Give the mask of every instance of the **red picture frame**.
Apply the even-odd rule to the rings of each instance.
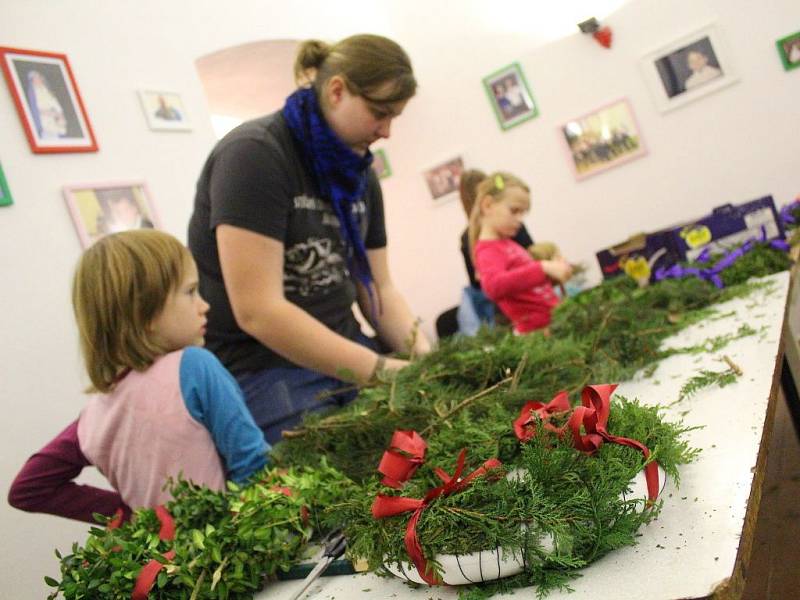
[[[0,64],[32,151],[38,153],[97,152],[98,145],[66,55],[57,53],[5,47],[0,47]]]

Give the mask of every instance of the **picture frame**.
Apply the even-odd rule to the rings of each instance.
[[[621,98],[563,124],[559,130],[566,147],[575,178],[581,180],[646,155],[647,149],[641,134],[641,130],[629,102],[626,98]]]
[[[0,47],[0,65],[31,149],[35,153],[97,152],[98,148],[97,142],[75,79],[66,55],[57,53],[6,47]]]
[[[13,199],[1,163],[0,166],[0,207],[5,206],[9,206],[13,204]]]
[[[428,187],[432,199],[436,203],[443,202],[455,196],[459,189],[461,175],[464,170],[464,164],[461,156],[457,156],[440,163],[425,171],[423,175]]]
[[[483,84],[495,115],[502,130],[507,130],[539,115],[538,106],[534,99],[519,63],[514,62],[483,78]]]
[[[86,248],[99,239],[108,234],[126,230],[139,229],[161,228],[161,221],[153,203],[146,184],[142,181],[122,181],[118,182],[94,183],[67,186],[63,187],[63,194],[82,247]]]
[[[162,131],[190,131],[192,127],[188,119],[186,110],[180,94],[175,92],[142,89],[137,91],[147,123],[151,130]]]
[[[392,175],[392,171],[385,150],[381,148],[372,151],[373,159],[371,167],[379,179],[385,179]]]
[[[785,70],[788,71],[800,67],[800,31],[799,31],[776,40],[776,46]]]
[[[727,44],[717,24],[712,23],[684,35],[648,53],[639,61],[645,80],[657,107],[663,113],[683,106],[698,99],[725,88],[737,82],[739,78],[735,66],[731,60]]]

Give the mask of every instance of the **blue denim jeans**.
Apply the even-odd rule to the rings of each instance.
[[[304,413],[344,406],[356,397],[358,390],[352,389],[352,385],[314,371],[298,367],[281,367],[240,374],[237,379],[243,391],[246,403],[257,425],[261,428],[268,443],[273,444],[281,440],[281,432],[295,427],[301,422]],[[356,342],[373,349],[377,348],[374,341],[362,335]],[[327,396],[323,399],[318,399],[323,392]]]

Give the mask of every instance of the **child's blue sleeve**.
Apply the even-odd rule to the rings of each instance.
[[[266,454],[272,448],[265,440],[262,432],[256,425],[245,404],[241,390],[233,377],[212,353],[200,347],[187,347],[183,352],[180,365],[180,387],[188,412],[208,429],[219,453],[222,457],[227,471],[227,478],[237,483],[242,482],[265,465],[267,460]]]

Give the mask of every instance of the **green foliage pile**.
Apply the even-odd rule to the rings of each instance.
[[[314,466],[324,455],[331,464],[359,483],[370,479],[394,430],[415,430],[446,456],[455,456],[462,447],[480,446],[480,455],[488,458],[491,451],[500,452],[498,438],[527,400],[547,401],[562,388],[576,395],[586,384],[624,381],[640,370],[674,353],[696,351],[702,348],[660,350],[661,341],[686,326],[710,317],[710,305],[752,292],[760,283],[746,284],[747,279],[787,269],[789,263],[785,254],[760,243],[732,267],[731,284],[722,290],[698,278],[671,279],[641,289],[628,277],[615,278],[562,303],[555,311],[549,338],[539,334],[515,336],[502,328],[481,331],[475,338],[454,337],[442,341],[437,351],[419,359],[392,377],[363,389],[355,401],[334,413],[311,415],[272,450],[277,464]],[[727,336],[714,341],[717,349],[738,336]]]
[[[47,577],[46,582],[56,588],[49,598],[63,597],[67,600],[101,598],[129,600],[141,567],[153,558],[166,565],[158,576],[149,597],[164,600],[208,598],[250,599],[261,589],[268,577],[290,568],[314,531],[331,526],[325,521],[324,510],[339,498],[347,495],[353,483],[323,463],[315,469],[292,469],[287,472],[266,470],[256,476],[255,483],[242,488],[230,482],[228,491],[218,492],[183,481],[172,483],[173,500],[165,506],[174,519],[176,534],[174,541],[161,541],[158,535],[160,524],[153,509],[136,510],[134,518],[117,529],[92,527],[85,545],[74,544],[70,555],[56,554],[61,561],[61,581]],[[177,554],[171,562],[161,556],[172,549]],[[279,490],[284,486],[293,493],[288,496]],[[98,521],[108,521],[98,514]]]

